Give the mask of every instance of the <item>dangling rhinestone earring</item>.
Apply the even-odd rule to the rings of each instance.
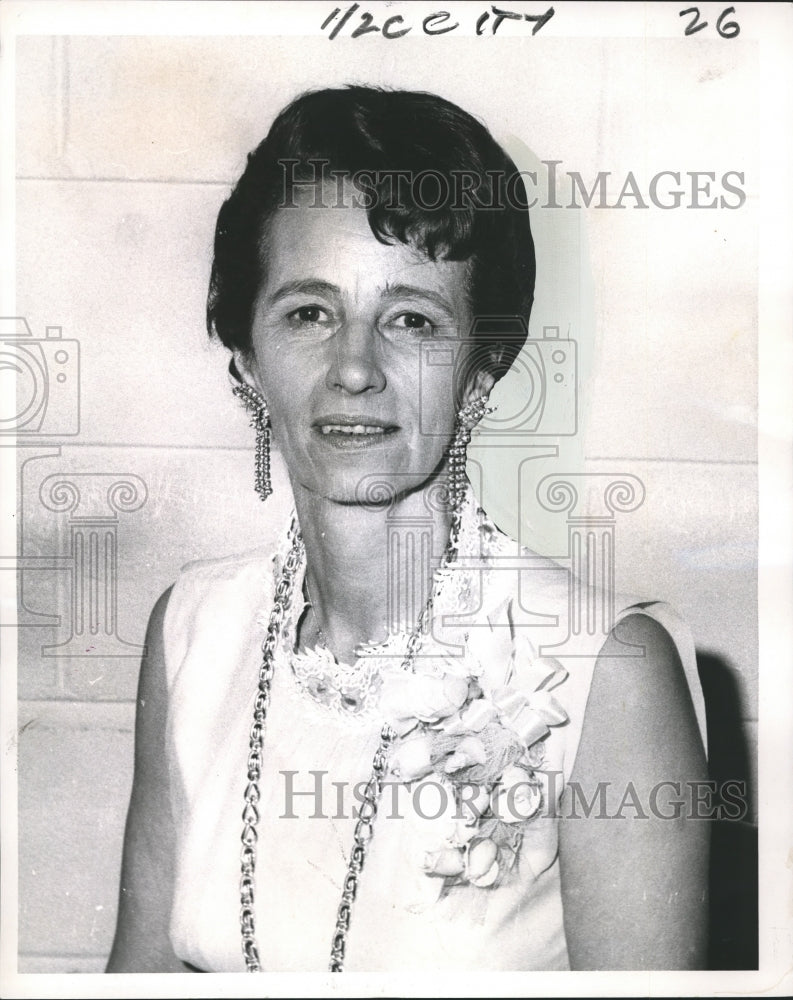
[[[255,462],[255,489],[263,502],[272,494],[272,489],[270,469],[270,415],[265,400],[257,390],[241,382],[233,385],[232,391],[242,402],[245,407],[251,414],[251,426],[255,427],[256,433]]]
[[[486,414],[494,411],[495,407],[487,407],[488,397],[482,396],[473,400],[461,408],[456,416],[454,437],[448,451],[449,459],[449,502],[453,511],[459,512],[462,506],[467,488],[466,466],[467,460],[467,447],[470,442],[473,428]]]

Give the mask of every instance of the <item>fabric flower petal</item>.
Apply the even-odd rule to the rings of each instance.
[[[521,768],[513,765],[505,769],[500,782],[493,790],[491,798],[491,808],[494,815],[503,822],[509,824],[521,823],[535,815],[540,809],[543,799],[541,783],[533,776]]]
[[[500,867],[498,861],[494,861],[488,871],[476,877],[470,879],[472,884],[479,888],[486,888],[494,885],[498,878],[500,873]]]
[[[467,736],[460,741],[455,749],[444,762],[444,770],[448,775],[473,764],[485,764],[487,760],[487,755],[484,744],[475,736]]]
[[[495,843],[492,839],[486,838],[473,842],[469,847],[466,860],[466,874],[471,881],[485,876],[490,870],[497,858],[498,851]]]
[[[457,848],[446,848],[433,852],[427,852],[425,856],[424,867],[426,874],[431,876],[450,877],[457,876],[463,873],[465,866],[463,851]]]
[[[494,705],[484,698],[477,698],[464,707],[457,716],[444,726],[444,731],[451,735],[462,735],[466,733],[478,733],[497,716],[497,711]]]
[[[528,705],[534,711],[550,726],[559,725],[567,721],[568,717],[566,712],[555,698],[546,690],[537,691],[530,695],[528,699]]]
[[[390,763],[390,769],[395,778],[402,782],[410,782],[426,776],[434,769],[431,760],[431,740],[426,735],[418,735],[402,741],[395,749],[391,756]]]

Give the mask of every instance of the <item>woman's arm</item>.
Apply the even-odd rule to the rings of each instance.
[[[106,972],[183,972],[188,970],[174,953],[169,940],[168,929],[173,893],[174,857],[174,834],[168,790],[168,770],[165,749],[165,727],[167,711],[167,691],[163,647],[163,620],[171,589],[162,595],[153,609],[146,634],[146,653],[142,662],[137,699],[134,779],[125,832],[117,928]]]
[[[644,645],[645,655],[622,657],[614,654],[627,651],[611,634],[596,664],[580,744],[570,782],[563,795],[560,824],[560,858],[565,927],[572,969],[703,969],[707,942],[707,885],[709,822],[691,817],[691,783],[707,780],[706,763],[686,679],[673,642],[662,626],[645,615],[630,615],[616,627],[616,635],[624,642]],[[587,818],[582,796],[594,805]],[[675,811],[673,799],[684,801]],[[661,782],[679,783],[679,789]],[[674,819],[660,816],[676,812]]]

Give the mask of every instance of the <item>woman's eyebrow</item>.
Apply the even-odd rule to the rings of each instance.
[[[454,310],[452,304],[441,294],[432,290],[425,288],[403,284],[387,284],[385,288],[384,297],[392,298],[409,297],[426,299],[432,302],[452,316],[454,315]]]
[[[341,289],[333,283],[321,279],[307,278],[305,279],[295,279],[285,282],[267,296],[267,300],[273,304],[293,294],[301,294],[338,299],[342,297]],[[409,298],[422,299],[432,302],[450,316],[454,317],[454,307],[445,296],[431,289],[401,283],[393,284],[387,283],[384,288],[382,297],[388,299]]]
[[[319,279],[295,279],[284,283],[267,297],[272,304],[295,293],[338,298],[341,294],[339,287],[329,282]]]

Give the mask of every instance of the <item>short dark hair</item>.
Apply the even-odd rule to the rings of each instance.
[[[246,168],[218,215],[207,304],[207,328],[230,349],[250,350],[253,309],[266,272],[265,238],[267,222],[296,186],[317,177],[318,163],[325,175],[366,176],[368,201],[366,208],[371,231],[383,244],[397,241],[415,246],[431,259],[470,261],[469,304],[475,319],[475,356],[498,377],[507,371],[525,342],[534,289],[535,259],[525,189],[518,168],[482,123],[451,102],[431,93],[354,86],[304,93],[281,111],[264,140],[248,155]],[[411,177],[435,175],[458,194],[429,208],[409,184],[394,197],[394,176],[398,173]],[[459,181],[464,175],[469,182],[460,198]]]

